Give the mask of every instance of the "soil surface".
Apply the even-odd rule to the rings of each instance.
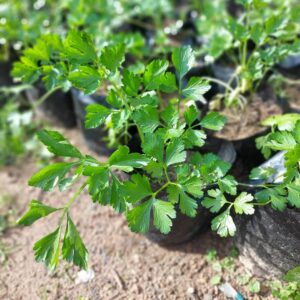
[[[238,109],[226,109],[220,112],[227,118],[227,122],[223,129],[215,134],[217,137],[232,141],[242,140],[258,134],[262,133],[266,131],[266,127],[261,126],[261,122],[265,119],[272,115],[282,114],[283,110],[275,101],[271,100],[262,99],[260,96],[256,96],[245,108],[244,110]]]
[[[288,101],[289,107],[295,112],[300,112],[300,96],[299,98],[300,92],[300,84],[296,85],[290,86],[286,88],[286,94]]]
[[[213,264],[207,261],[206,256],[207,251],[212,248],[216,249],[221,260],[228,254],[233,242],[229,239],[222,239],[211,233],[206,233],[198,236],[186,244],[167,249],[150,242],[142,235],[131,233],[123,217],[114,212],[111,208],[99,206],[91,202],[86,192],[74,204],[72,211],[72,216],[89,251],[90,259],[90,267],[95,273],[94,278],[85,283],[78,283],[78,268],[62,263],[55,273],[50,274],[42,263],[35,263],[32,249],[33,243],[44,235],[55,229],[58,221],[58,216],[52,215],[30,227],[14,227],[7,230],[0,237],[0,243],[12,248],[5,261],[0,262],[0,299],[16,300],[27,299],[166,299],[190,299],[219,300],[226,299],[219,288],[219,284],[213,285],[211,280],[218,272]],[[0,170],[0,195],[6,195],[15,199],[13,205],[17,217],[24,213],[28,204],[31,199],[38,199],[49,205],[59,206],[68,201],[76,188],[62,193],[55,191],[48,194],[27,186],[27,180],[37,169],[36,163],[30,159],[26,159],[22,165],[6,167]],[[221,283],[228,282],[248,299],[274,299],[266,286],[266,282],[262,280],[262,291],[258,295],[250,292],[248,288],[238,283],[238,278],[248,273],[236,258],[235,263],[231,271],[221,272]],[[77,131],[71,130],[65,134],[85,152],[84,147]]]

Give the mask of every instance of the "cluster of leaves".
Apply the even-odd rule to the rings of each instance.
[[[215,249],[211,249],[207,251],[206,259],[213,269],[214,273],[210,280],[210,285],[220,285],[224,276],[229,277],[227,276],[232,276],[237,282],[240,286],[243,286],[252,293],[259,293],[261,289],[261,285],[259,281],[249,273],[242,273],[236,274],[237,264],[237,258],[239,254],[236,248],[234,246],[229,253],[225,258],[221,259],[218,257],[218,253]]]
[[[17,51],[34,43],[38,37],[50,30],[50,24],[54,28],[60,28],[60,16],[56,9],[58,9],[56,1],[35,1],[37,2],[29,1],[12,0],[5,3],[1,3],[0,18],[0,60],[7,60],[10,58],[11,50],[13,49]]]
[[[108,81],[109,90],[106,99],[109,107],[95,103],[87,107],[86,126],[91,129],[108,122],[115,132],[121,133],[131,126],[135,126],[139,135],[142,153],[131,153],[127,146],[121,145],[103,164],[90,156],[85,156],[59,133],[45,130],[40,132],[38,137],[53,155],[64,157],[71,161],[52,164],[33,175],[29,182],[30,185],[49,191],[57,186],[61,189],[65,189],[82,177],[87,178],[78,191],[63,208],[50,208],[35,200],[19,224],[30,225],[34,221],[53,212],[62,211],[59,226],[54,232],[38,241],[34,247],[37,260],[43,261],[52,268],[57,266],[65,216],[67,223],[63,240],[62,257],[86,269],[87,252],[69,215],[69,208],[78,195],[86,188],[95,203],[112,206],[116,211],[125,214],[130,228],[135,232],[147,232],[152,225],[166,235],[170,230],[177,211],[192,217],[196,217],[199,207],[199,200],[207,189],[211,198],[206,198],[202,203],[213,211],[219,211],[225,203],[229,207],[213,220],[213,229],[223,236],[234,234],[235,228],[230,213],[231,206],[238,213],[253,213],[253,208],[247,203],[252,200],[252,196],[246,193],[237,196],[236,181],[228,173],[231,165],[211,153],[202,154],[188,151],[204,145],[206,137],[204,129],[219,130],[224,126],[225,118],[212,111],[202,118],[195,101],[204,101],[203,95],[209,88],[209,84],[200,78],[192,77],[184,87],[184,77],[193,66],[194,54],[190,47],[184,47],[173,50],[172,62],[176,70],[176,75],[168,70],[168,60],[155,60],[146,65],[142,72],[133,72],[131,67],[121,68],[125,53],[124,45],[107,46],[98,56],[89,37],[82,33],[72,31],[63,42],[52,39],[40,42],[33,48],[27,50],[21,61],[15,64],[14,74],[30,82],[37,80],[41,75],[45,82],[54,83],[52,87],[73,85],[87,93],[91,93],[98,89],[103,81]],[[163,94],[172,94],[174,99],[165,104]],[[235,202],[226,201],[225,194],[236,195]],[[54,53],[61,53],[53,67],[52,59]],[[59,70],[49,75],[49,66]],[[40,52],[42,45],[46,45],[49,51]],[[120,172],[131,175],[125,179],[121,176]],[[27,67],[29,61],[33,62],[31,71]],[[208,189],[216,183],[217,189]],[[68,234],[68,228],[73,231]]]
[[[226,88],[224,96],[222,95],[227,106],[239,104],[245,104],[246,99],[242,95],[246,92],[255,92],[266,75],[275,65],[289,55],[294,53],[298,53],[300,48],[300,42],[298,37],[299,27],[299,15],[294,11],[299,9],[299,4],[291,0],[285,1],[277,1],[273,2],[262,0],[243,0],[238,1],[243,7],[243,11],[238,18],[233,17],[228,14],[224,4],[217,9],[221,10],[220,14],[212,13],[214,9],[207,4],[203,10],[203,16],[199,18],[199,29],[201,35],[203,28],[202,24],[211,24],[212,32],[206,31],[204,36],[209,41],[200,49],[200,53],[206,53],[206,61],[211,62],[225,55],[227,59],[229,58],[234,67],[231,77],[223,84]],[[222,58],[220,62],[222,65]]]
[[[300,266],[297,267],[287,272],[283,279],[287,282],[283,283],[279,281],[274,281],[270,283],[270,286],[272,291],[272,295],[278,299],[282,300],[299,299],[300,297]]]
[[[258,147],[266,158],[270,157],[271,153],[274,151],[284,151],[284,165],[285,169],[278,174],[278,170],[270,166],[261,167],[253,169],[251,175],[251,179],[265,181],[271,177],[275,183],[279,181],[280,183],[256,193],[255,198],[262,203],[271,203],[273,208],[282,211],[288,206],[293,207],[300,208],[300,114],[287,114],[283,115],[273,116],[265,120],[263,124],[272,128],[272,132],[262,137],[257,138],[256,142]]]
[[[39,157],[42,157],[43,153],[41,145],[35,138],[35,133],[38,127],[37,123],[33,122],[32,117],[32,111],[28,110],[24,111],[20,109],[20,106],[13,94],[4,95],[0,92],[1,99],[0,102],[0,166],[7,165],[15,162],[26,154],[30,154],[35,155],[39,152]],[[17,94],[21,89],[16,89]],[[9,99],[5,98],[9,96]]]
[[[163,20],[166,18],[174,23],[175,21],[175,8],[169,0],[159,0],[154,3],[150,0],[106,1],[108,0],[73,0],[55,1],[51,0],[41,1],[27,1],[13,0],[8,3],[1,4],[0,17],[0,60],[9,60],[12,48],[17,52],[26,48],[34,44],[37,39],[44,34],[52,33],[64,36],[67,29],[84,30],[86,33],[95,35],[96,46],[100,48],[115,41],[122,41],[137,49],[134,54],[138,56],[146,54],[151,55],[150,49],[145,46],[145,39],[149,36],[149,31],[153,32],[152,44],[158,44],[162,45],[168,43],[168,38],[164,31],[165,25]],[[149,19],[153,21],[152,24],[148,24]],[[160,51],[164,48],[160,46]],[[101,31],[101,35],[97,34]]]

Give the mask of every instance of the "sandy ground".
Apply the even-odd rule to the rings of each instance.
[[[33,226],[25,228],[15,227],[5,231],[3,236],[0,236],[1,242],[12,247],[12,252],[8,255],[7,260],[0,264],[0,299],[16,300],[27,299],[149,299],[202,299],[207,300],[226,299],[217,286],[210,283],[211,278],[216,274],[216,270],[212,263],[207,262],[206,255],[208,249],[215,248],[221,257],[228,255],[232,242],[218,237],[210,233],[201,234],[188,243],[169,249],[163,248],[149,241],[142,235],[138,235],[130,232],[123,217],[115,213],[112,209],[93,204],[90,200],[88,195],[84,194],[74,205],[72,212],[72,216],[90,253],[90,266],[95,273],[95,277],[87,283],[76,283],[76,279],[79,269],[63,263],[54,274],[49,274],[46,268],[41,264],[35,262],[32,247],[35,241],[47,233],[54,230],[58,220],[56,216],[50,216],[45,220],[36,222]],[[39,199],[50,205],[58,206],[67,201],[74,191],[45,193],[27,186],[27,181],[31,174],[37,170],[36,164],[29,159],[19,166],[6,167],[0,171],[0,195],[9,195],[15,199],[14,208],[19,216],[25,211],[28,203],[32,199]],[[221,282],[229,282],[248,299],[274,299],[266,288],[258,295],[250,293],[248,289],[238,284],[236,279],[247,272],[236,259],[236,264],[232,271],[222,272]],[[77,131],[71,131],[67,133],[75,143],[81,144]]]

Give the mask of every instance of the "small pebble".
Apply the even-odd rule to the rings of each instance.
[[[187,294],[194,294],[195,293],[195,289],[193,287],[189,287],[187,290]]]

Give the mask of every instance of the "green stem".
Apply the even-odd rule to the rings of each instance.
[[[266,188],[275,186],[276,185],[271,183],[269,184],[252,184],[242,183],[238,183],[237,185],[242,187],[255,188],[261,187],[262,188]]]
[[[34,110],[45,101],[55,92],[60,89],[61,89],[61,86],[57,86],[59,87],[56,87],[51,90],[50,90],[41,97],[41,98],[34,102],[33,106],[32,104],[32,109],[34,109]]]
[[[180,116],[180,105],[182,98],[182,82],[180,78],[179,83],[178,99],[177,108],[178,116]],[[179,124],[179,118],[178,120],[178,126]]]
[[[168,174],[167,168],[168,167],[164,166],[163,165],[164,173],[169,184],[171,181]]]
[[[88,183],[86,182],[84,183],[83,183],[80,187],[74,194],[67,203],[64,208],[63,213],[60,220],[60,224],[61,224],[63,220],[69,209],[73,203],[77,198],[83,191],[87,185]]]
[[[218,84],[224,87],[232,92],[235,90],[228,84],[218,79],[206,76],[205,76],[203,77],[202,78],[202,79],[207,80],[211,82],[217,83]]]
[[[165,183],[161,188],[160,188],[155,192],[151,195],[155,198],[157,195],[158,194],[163,190],[169,186],[170,184],[170,182]]]

